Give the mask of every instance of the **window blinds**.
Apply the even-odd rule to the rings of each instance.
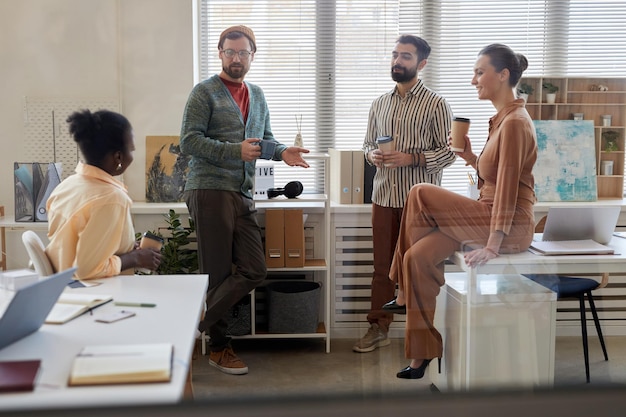
[[[485,0],[478,2],[463,0],[341,0],[259,1],[199,0],[199,80],[219,72],[221,63],[217,57],[217,41],[222,30],[232,24],[246,24],[255,30],[259,49],[246,80],[258,84],[264,89],[270,109],[272,125],[276,138],[286,144],[292,144],[297,130],[296,117],[301,115],[304,145],[313,151],[326,151],[329,147],[360,150],[366,129],[369,107],[373,99],[394,87],[390,74],[390,57],[396,37],[403,32],[425,37],[433,49],[427,66],[420,76],[428,86],[447,98],[455,114],[473,119],[470,134],[474,151],[479,153],[487,136],[488,119],[496,112],[491,103],[478,100],[474,87],[470,85],[474,62],[480,49],[490,43],[505,43],[528,58],[530,64],[525,76],[622,76],[626,75],[626,4],[622,0],[606,1],[559,0]],[[444,172],[443,186],[460,193],[466,193],[468,167],[460,160]],[[298,174],[305,187],[319,187],[319,171],[315,168]],[[284,185],[290,178],[277,170],[276,186]]]

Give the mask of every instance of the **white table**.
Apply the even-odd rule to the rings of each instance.
[[[85,314],[63,325],[43,325],[40,330],[0,351],[0,360],[42,359],[42,368],[34,392],[25,393],[1,394],[0,399],[0,410],[37,409],[167,404],[177,403],[182,398],[195,340],[194,334],[203,306],[203,301],[208,283],[208,275],[164,275],[160,276],[124,276],[100,280],[102,285],[86,288],[74,289],[70,291],[113,295],[114,300],[157,304],[155,308],[141,307],[119,307],[109,303],[95,309],[93,315]],[[170,383],[109,385],[84,387],[68,387],[67,382],[73,358],[84,345],[98,344],[137,343],[157,343],[161,342],[173,343],[174,347],[173,371]],[[94,322],[97,317],[120,309],[136,311],[136,316],[109,324]]]
[[[580,275],[602,273],[618,273],[626,270],[626,239],[615,237],[606,245],[616,250],[614,255],[578,255],[546,256],[536,255],[528,251],[516,254],[502,255],[477,268],[471,268],[465,263],[463,252],[456,252],[451,258],[452,262],[466,272],[476,274],[489,274],[493,273],[500,274],[525,274],[529,273],[574,274]]]
[[[592,255],[540,256],[527,251],[520,254],[502,255],[479,267],[471,268],[465,263],[463,252],[457,252],[450,259],[464,273],[463,278],[464,282],[459,281],[458,276],[450,275],[453,280],[443,288],[438,301],[438,315],[436,319],[445,344],[447,336],[454,338],[450,343],[462,345],[456,353],[464,358],[444,358],[443,374],[439,375],[435,366],[430,365],[429,374],[434,384],[445,389],[449,387],[467,390],[498,384],[520,385],[528,387],[540,385],[552,385],[554,374],[554,341],[556,321],[556,313],[546,310],[532,318],[535,329],[534,333],[537,338],[548,337],[547,343],[551,343],[552,347],[548,352],[543,348],[534,351],[536,343],[520,344],[517,355],[534,361],[527,366],[538,371],[529,377],[512,375],[507,381],[501,381],[502,373],[495,372],[490,375],[480,375],[472,371],[480,368],[480,362],[492,360],[489,356],[480,357],[481,351],[477,348],[481,334],[476,330],[485,312],[482,310],[488,302],[480,288],[482,281],[491,276],[493,280],[504,274],[518,277],[522,274],[561,274],[584,275],[607,273],[623,273],[626,269],[626,239],[614,237],[609,244],[615,251],[615,255]],[[454,317],[465,330],[461,336],[446,333],[455,326],[450,324],[450,317]],[[445,304],[451,300],[451,295],[465,311],[447,308]],[[534,295],[528,294],[531,298],[521,301],[548,301],[541,296],[541,291],[535,291]],[[511,309],[511,303],[505,300],[513,294],[508,291],[498,295]],[[543,314],[550,331],[539,322]],[[490,312],[496,319],[499,313],[497,309]],[[496,326],[502,324],[495,321]]]

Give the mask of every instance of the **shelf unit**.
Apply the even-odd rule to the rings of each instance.
[[[312,247],[307,252],[307,256],[304,267],[298,267],[268,268],[268,274],[301,273],[313,276],[313,280],[321,283],[320,310],[320,317],[316,332],[310,333],[269,333],[266,329],[257,327],[257,290],[250,291],[251,329],[250,335],[232,336],[237,339],[295,339],[310,338],[325,339],[325,351],[330,353],[330,336],[331,332],[330,323],[331,300],[330,264],[330,204],[328,192],[329,188],[329,154],[306,154],[305,159],[313,166],[309,169],[319,169],[323,176],[323,183],[324,189],[322,194],[310,194],[304,193],[295,199],[291,199],[281,196],[270,200],[264,199],[256,199],[255,204],[259,214],[259,222],[264,226],[265,210],[270,209],[302,209],[304,214],[308,216],[304,227],[312,232],[312,236],[304,238],[312,238]],[[206,352],[205,344],[208,339],[208,335],[204,335],[202,346],[202,354]],[[277,162],[276,168],[283,169],[291,169],[280,165],[285,163]]]
[[[601,77],[597,78],[577,77],[525,77],[519,82],[529,84],[535,91],[528,97],[526,107],[531,117],[536,120],[573,120],[575,113],[582,113],[585,120],[593,120],[595,133],[597,187],[599,199],[619,199],[623,198],[626,120],[626,78],[609,78]],[[546,92],[541,86],[545,83],[551,83],[559,87],[554,103],[547,103]],[[617,150],[606,150],[606,141],[602,135],[608,131],[617,132]],[[613,161],[613,175],[604,175],[601,168],[603,161]],[[611,126],[603,126],[602,115],[612,115]]]

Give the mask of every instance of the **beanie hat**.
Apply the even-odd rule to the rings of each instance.
[[[253,52],[256,52],[256,42],[254,32],[249,27],[242,25],[235,25],[237,26],[232,26],[226,29],[221,33],[218,44],[218,49],[222,45],[226,37],[230,33],[235,32],[239,32],[245,35],[250,41]]]

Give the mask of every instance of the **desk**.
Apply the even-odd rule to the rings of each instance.
[[[614,237],[609,244],[615,251],[615,255],[592,255],[540,256],[527,251],[519,254],[501,255],[479,267],[471,268],[465,263],[463,252],[457,252],[449,259],[462,270],[468,283],[461,303],[465,311],[451,313],[461,318],[456,323],[466,329],[461,349],[461,363],[468,364],[460,367],[455,364],[454,358],[443,358],[443,375],[436,374],[436,366],[429,367],[429,374],[434,384],[445,388],[450,385],[448,381],[456,381],[453,385],[468,390],[488,386],[489,380],[483,375],[478,379],[476,373],[472,374],[471,365],[481,361],[489,361],[491,358],[477,358],[481,352],[476,348],[478,335],[475,325],[484,306],[484,300],[477,288],[480,283],[481,277],[508,274],[517,276],[528,273],[547,274],[567,274],[584,275],[604,273],[616,273],[626,271],[626,239]],[[551,330],[533,333],[539,338],[551,338],[547,341],[553,348],[532,351],[534,343],[518,346],[516,354],[512,354],[512,360],[522,357],[528,360],[524,365],[528,368],[538,369],[537,376],[515,380],[515,374],[506,382],[512,385],[519,384],[531,388],[536,385],[552,385],[554,376],[554,331],[556,324],[556,315],[546,309],[548,314],[544,316]],[[451,289],[446,285],[438,299],[438,311],[445,310],[445,315],[436,319],[439,326],[447,320],[450,313],[447,308],[445,296],[456,291],[451,281]],[[455,335],[445,336],[448,325],[439,329],[446,344],[451,337],[456,339]],[[492,382],[504,383],[498,380],[502,375],[492,375]],[[526,334],[532,333],[527,329],[521,329]],[[521,323],[527,326],[529,320]],[[538,315],[534,322],[539,323]],[[496,312],[496,319],[500,318]],[[458,343],[458,339],[451,342]]]
[[[29,393],[1,394],[0,399],[0,410],[103,407],[156,404],[171,404],[179,402],[182,398],[195,340],[194,336],[198,320],[203,308],[203,301],[208,283],[208,275],[123,276],[101,280],[102,285],[70,290],[74,292],[110,294],[118,301],[137,301],[157,304],[155,308],[119,307],[109,303],[95,309],[93,315],[85,314],[63,325],[43,325],[40,330],[0,351],[0,360],[42,359],[42,367],[35,390]],[[137,343],[157,343],[161,342],[174,343],[174,353],[172,380],[168,383],[112,385],[108,386],[68,387],[67,382],[73,358],[84,345],[96,344]],[[94,322],[97,317],[121,309],[135,311],[137,316],[109,324]]]

